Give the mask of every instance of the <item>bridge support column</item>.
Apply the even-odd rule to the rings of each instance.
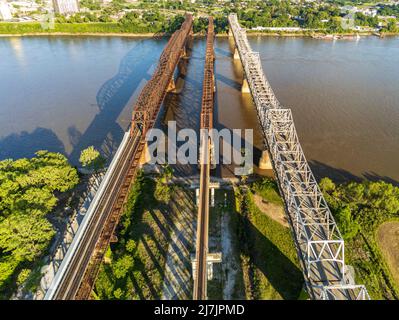
[[[237,47],[235,47],[234,52],[234,60],[240,60],[239,52],[238,51]]]
[[[176,89],[176,85],[174,80],[173,77],[172,78],[166,90],[168,92],[174,92]]]
[[[187,53],[186,46],[184,46],[181,51],[181,59],[186,59],[188,58]]]
[[[264,170],[268,170],[272,169],[272,164],[270,158],[270,156],[268,150],[264,150],[263,149],[261,158],[259,162],[259,169]]]
[[[216,263],[221,263],[222,261],[222,255],[221,251],[216,253],[208,253],[207,256],[207,271],[206,269],[207,275],[207,279],[212,281],[213,277],[213,264]],[[197,270],[196,269],[196,262],[197,262],[195,254],[191,254],[192,271],[193,279],[194,277],[195,279]]]
[[[145,142],[144,149],[140,158],[139,162],[139,166],[142,166],[146,164],[151,160],[151,156],[148,150],[148,144],[146,143]]]
[[[250,93],[250,90],[247,79],[245,77],[244,75],[244,77],[241,90],[242,93]]]

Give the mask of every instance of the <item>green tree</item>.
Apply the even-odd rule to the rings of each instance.
[[[126,244],[126,251],[130,253],[133,253],[136,249],[137,245],[135,241],[133,239],[129,239]]]
[[[354,238],[357,234],[359,230],[360,227],[358,223],[353,219],[350,207],[348,206],[344,206],[337,211],[335,215],[337,219],[337,221],[340,227],[340,230],[344,239],[347,240]]]
[[[113,265],[112,267],[113,269],[113,273],[117,279],[120,279],[125,277],[130,269],[133,268],[134,262],[133,258],[129,255],[124,255],[116,261]]]
[[[335,190],[335,185],[333,181],[330,178],[326,177],[324,178],[322,178],[319,184],[320,188],[324,191],[329,193]]]
[[[160,180],[158,180],[155,187],[154,196],[156,200],[160,202],[165,204],[169,203],[169,202],[171,198],[171,190],[169,186]]]
[[[94,146],[89,146],[89,147],[81,151],[79,161],[83,166],[88,168],[91,170],[97,171],[103,168],[105,163],[105,159],[101,156],[100,152],[95,149]]]
[[[18,266],[28,267],[45,252],[55,232],[52,225],[47,219],[47,215],[53,210],[57,203],[56,192],[65,192],[73,188],[79,182],[77,171],[70,166],[65,156],[61,154],[48,152],[43,150],[36,153],[35,157],[30,159],[24,158],[16,160],[7,159],[0,162],[0,285],[0,292],[6,287],[13,288],[9,286],[11,279],[20,281],[25,273],[20,273],[19,279],[14,273],[18,270]]]
[[[18,261],[25,261],[23,260],[32,261],[38,257],[47,246],[55,233],[50,222],[46,219],[37,217],[32,215],[20,214],[15,214],[8,217],[0,222],[0,248],[3,253],[11,253],[14,259]]]
[[[31,270],[29,269],[22,269],[18,275],[17,280],[17,284],[20,285],[24,283],[28,278],[31,272]]]

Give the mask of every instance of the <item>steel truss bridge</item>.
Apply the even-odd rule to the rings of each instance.
[[[265,145],[269,152],[274,171],[284,202],[304,276],[307,290],[312,299],[349,299],[354,300],[369,299],[366,288],[361,285],[356,285],[346,271],[344,259],[344,242],[307,162],[299,142],[290,109],[283,108],[278,101],[263,72],[259,54],[251,50],[245,31],[239,25],[236,15],[229,15],[230,34],[235,38],[236,55],[242,62],[245,80],[254,100],[260,125],[264,135]],[[193,19],[191,15],[186,15],[186,19],[179,30],[172,35],[162,53],[156,70],[141,92],[134,107],[130,132],[126,133],[88,210],[46,294],[44,299],[89,299],[106,250],[111,242],[116,240],[114,233],[145,149],[147,131],[153,127],[157,119],[163,101],[167,93],[174,90],[174,74],[180,60],[186,56],[187,41],[192,34]],[[200,154],[200,202],[198,210],[196,253],[196,270],[194,278],[194,299],[206,299],[207,275],[210,171],[211,159],[211,143],[208,135],[201,135]],[[213,125],[213,116],[215,81],[214,76],[214,34],[213,19],[209,17],[203,87],[201,118],[201,129],[211,129]]]
[[[158,116],[161,105],[167,92],[174,90],[174,72],[181,58],[185,57],[187,41],[192,34],[193,19],[191,15],[187,15],[180,29],[171,36],[159,59],[159,63],[152,77],[147,83],[141,92],[134,107],[130,132],[126,133],[91,205],[82,222],[67,253],[47,291],[44,299],[64,300],[79,299],[89,299],[105,253],[111,241],[117,240],[113,236],[129,192],[145,149],[145,136],[147,131],[153,127]]]
[[[200,119],[201,138],[200,147],[200,185],[199,200],[197,223],[196,248],[196,264],[194,278],[194,284],[193,299],[197,300],[199,299],[203,300],[207,299],[208,241],[209,211],[210,168],[211,166],[211,143],[209,134],[209,130],[213,128],[214,90],[215,92],[214,63],[214,49],[213,45],[214,39],[214,31],[213,18],[209,17],[207,36],[202,98],[202,105]]]
[[[310,168],[307,162],[299,141],[290,109],[283,108],[277,99],[263,71],[259,53],[252,51],[247,38],[245,29],[241,28],[236,15],[231,13],[228,18],[230,28],[229,33],[234,39],[235,45],[235,57],[240,59],[243,67],[244,83],[248,86],[256,108],[259,123],[263,133],[265,146],[269,152],[270,158],[284,203],[299,258],[303,271],[307,291],[312,299],[335,300],[363,300],[370,299],[365,286],[356,284],[347,272],[344,259],[344,241]]]

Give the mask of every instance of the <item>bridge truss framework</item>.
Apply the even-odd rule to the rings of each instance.
[[[193,298],[195,300],[203,300],[207,299],[208,252],[209,207],[210,176],[211,160],[211,144],[209,132],[213,127],[214,93],[215,89],[214,66],[214,30],[213,17],[208,17],[208,24],[203,84],[202,103],[200,121],[201,136],[200,149],[200,187],[197,223],[196,244],[196,251]]]
[[[154,125],[166,93],[174,89],[174,72],[181,58],[186,57],[186,46],[188,38],[192,35],[193,17],[188,14],[180,29],[172,35],[161,55],[156,70],[139,95],[133,111],[130,134],[117,151],[120,155],[113,166],[112,172],[106,172],[110,179],[104,179],[108,183],[100,188],[104,190],[103,194],[98,195],[99,200],[90,217],[81,238],[74,239],[75,243],[71,243],[75,250],[68,261],[63,261],[62,275],[58,276],[57,283],[44,299],[89,299],[97,275],[106,250],[114,237],[114,233],[119,221],[120,216],[126,202],[130,188],[135,178],[146,143],[145,139],[146,133]]]
[[[242,63],[245,80],[246,80],[256,108],[259,123],[263,133],[265,145],[269,152],[274,171],[285,205],[285,209],[294,238],[298,255],[303,271],[307,291],[312,299],[335,300],[363,300],[370,299],[365,286],[356,284],[346,272],[344,257],[344,241],[314,176],[307,162],[299,141],[290,109],[283,108],[277,99],[263,71],[259,53],[252,51],[247,38],[245,29],[241,28],[236,15],[232,13],[229,17],[230,35],[234,37],[235,47],[235,56],[238,56]]]

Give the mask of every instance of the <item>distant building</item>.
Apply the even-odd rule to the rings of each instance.
[[[349,12],[349,13],[353,12],[357,12],[358,10],[358,8],[353,6],[347,5],[340,7],[341,13],[345,14]]]
[[[364,8],[366,9],[362,9],[358,11],[360,12],[367,16],[375,17],[377,14],[377,9],[373,8]]]
[[[79,7],[78,0],[53,0],[54,8],[55,12],[61,14],[70,14],[74,13],[79,12]]]
[[[258,27],[254,27],[250,30],[259,31],[281,31],[294,32],[304,30],[308,30],[298,27],[268,27],[256,26]]]
[[[0,20],[10,20],[12,19],[12,15],[9,4],[5,1],[2,1],[0,0]]]

